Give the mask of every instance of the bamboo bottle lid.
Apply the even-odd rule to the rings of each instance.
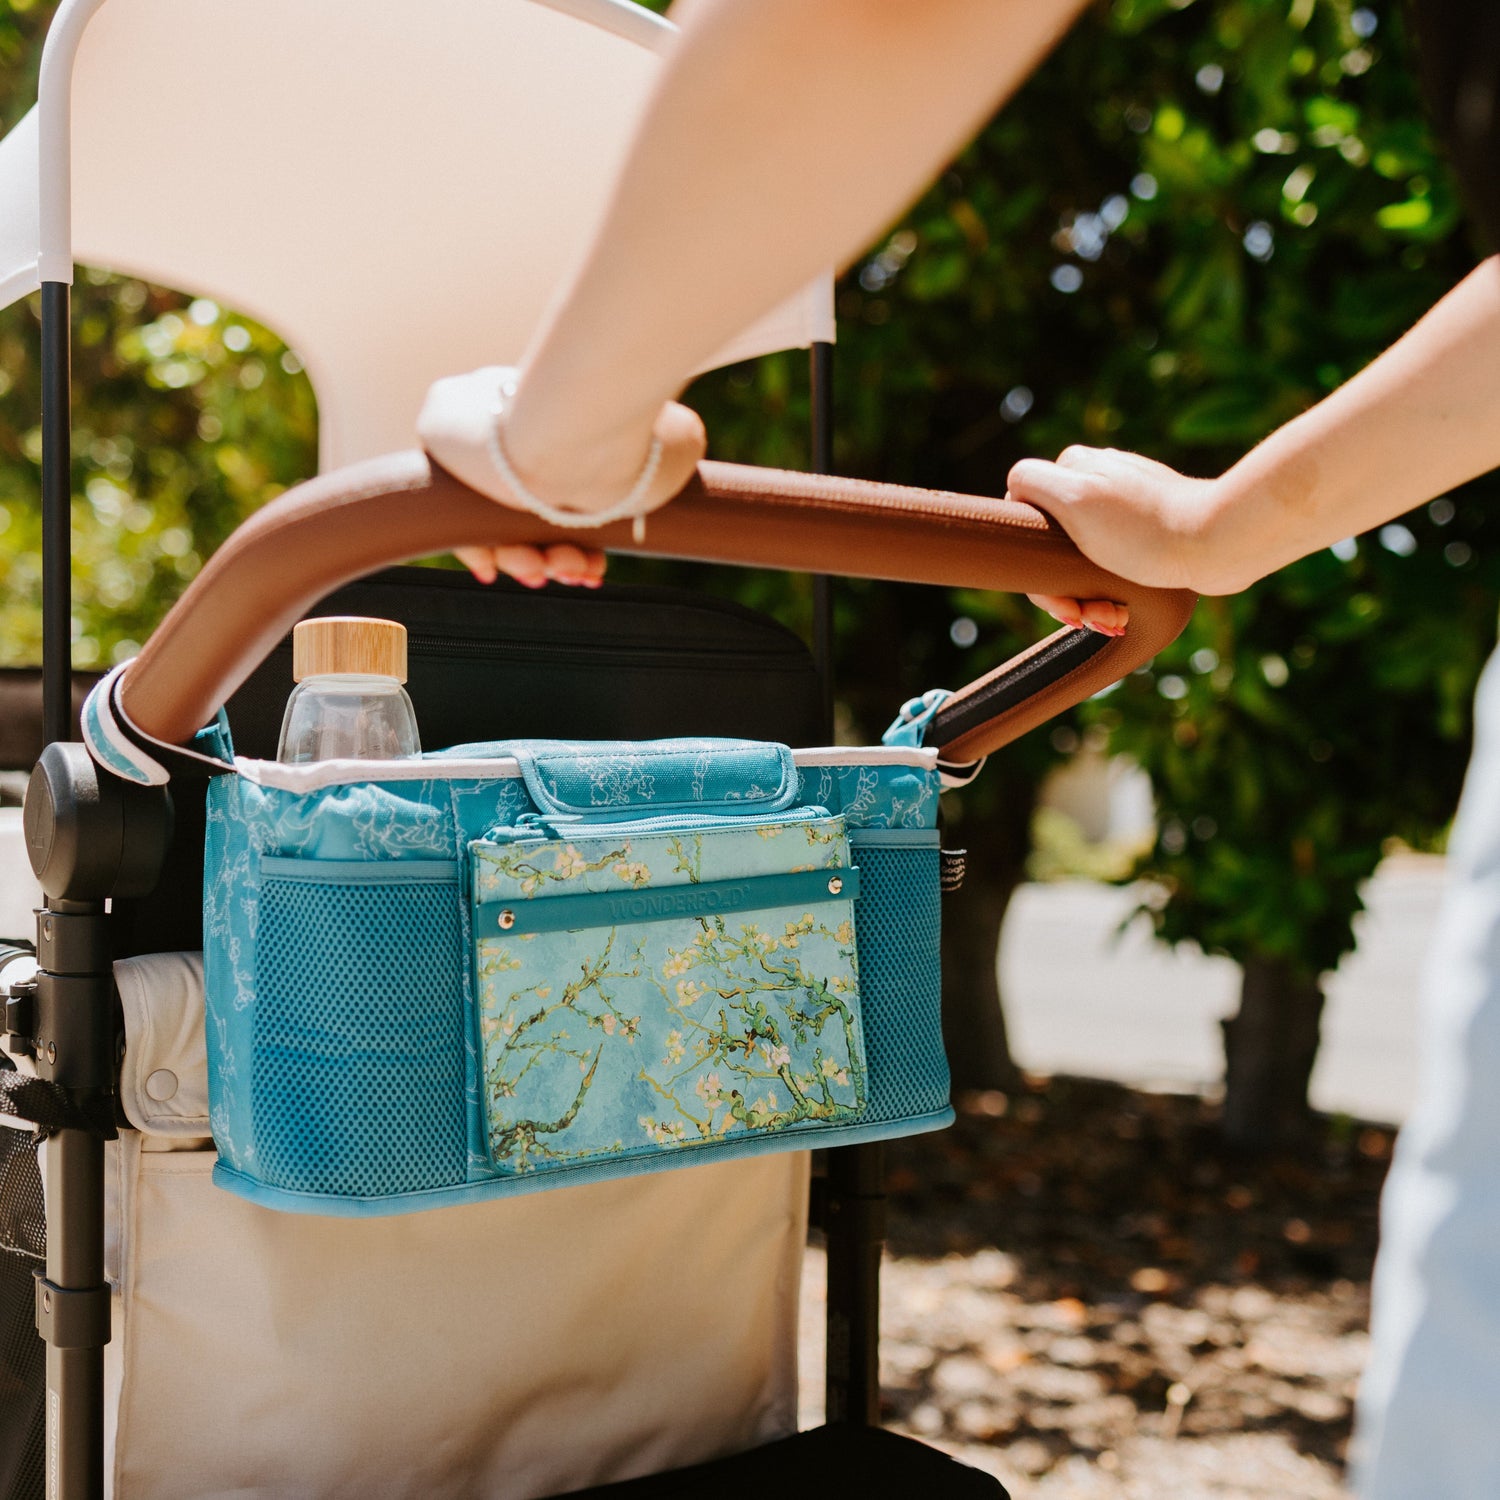
[[[392,620],[362,617],[320,617],[299,622],[293,630],[293,678],[299,683],[311,676],[331,674],[364,674],[391,677],[404,684],[407,678],[407,632],[405,626]]]

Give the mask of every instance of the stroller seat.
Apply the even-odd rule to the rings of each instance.
[[[274,1214],[214,1189],[202,1033],[201,965],[196,954],[156,954],[119,962],[115,972],[130,1046],[121,1075],[121,1104],[136,1125],[107,1149],[107,1270],[114,1289],[114,1339],[106,1351],[106,1455],[112,1495],[205,1500],[216,1496],[525,1497],[556,1493],[621,1500],[703,1495],[758,1497],[787,1482],[898,1500],[924,1495],[994,1500],[996,1481],[908,1438],[847,1424],[795,1433],[797,1302],[807,1224],[808,1155],[799,1152],[394,1219],[330,1220]],[[579,1483],[634,1471],[644,1476],[585,1489]]]
[[[392,1218],[350,1220],[279,1214],[225,1194],[210,1181],[215,1155],[193,1111],[204,1101],[201,971],[193,957],[151,954],[117,964],[117,980],[132,1041],[121,1089],[132,1113],[177,1082],[172,1098],[108,1149],[106,1270],[114,1290],[114,1336],[106,1351],[107,1457],[113,1496],[146,1499],[363,1495],[375,1500],[539,1496],[753,1446],[793,1431],[796,1414],[795,1325],[807,1202],[807,1155],[778,1156]]]

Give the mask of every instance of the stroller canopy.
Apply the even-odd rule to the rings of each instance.
[[[514,362],[604,207],[616,168],[673,27],[628,0],[241,0],[62,0],[46,44],[37,105],[0,143],[0,306],[53,281],[71,281],[74,261],[109,268],[220,301],[266,323],[294,347],[313,380],[320,406],[320,462],[326,468],[411,444],[419,402],[433,378],[489,363]],[[712,365],[833,337],[831,278],[824,277],[734,341]]]

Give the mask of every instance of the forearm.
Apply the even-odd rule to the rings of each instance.
[[[1485,261],[1397,343],[1332,395],[1272,435],[1221,478],[1203,539],[1206,564],[1224,571],[1213,592],[1236,589],[1299,557],[1378,524],[1500,464],[1500,256]]]
[[[507,440],[521,470],[544,470],[585,449],[640,449],[657,409],[727,340],[823,269],[851,258],[889,223],[1029,71],[1079,9],[1083,0],[698,0],[683,18],[683,34],[665,66],[597,236],[567,295],[531,349],[508,425]]]

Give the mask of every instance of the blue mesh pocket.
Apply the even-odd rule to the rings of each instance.
[[[466,1165],[464,1012],[459,878],[456,864],[433,862],[375,865],[367,878],[351,877],[348,866],[319,870],[319,862],[277,859],[265,861],[256,944],[256,987],[250,1091],[255,1175],[268,1185],[298,1192],[365,1198],[413,1193],[463,1182]]]
[[[929,842],[882,843],[879,830],[855,836],[854,857],[861,870],[861,894],[856,909],[861,945],[860,984],[870,1085],[867,1124],[920,1118],[948,1109],[950,1077],[941,1037],[940,924],[939,849],[935,830]]]

